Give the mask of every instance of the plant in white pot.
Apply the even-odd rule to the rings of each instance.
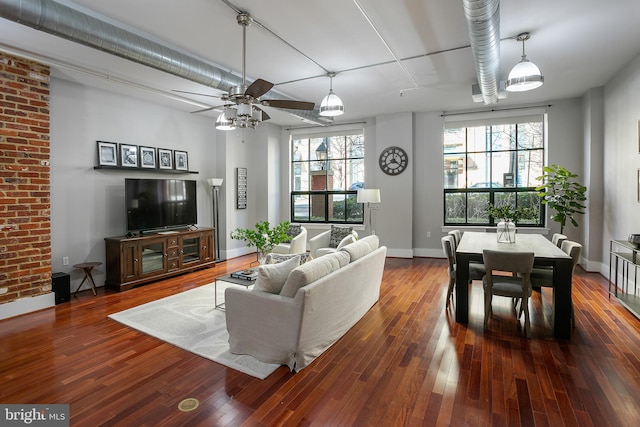
[[[495,219],[501,219],[497,224],[497,241],[505,243],[515,243],[515,236],[516,230],[515,223],[520,220],[527,219],[531,219],[535,217],[535,212],[533,208],[529,207],[515,207],[510,204],[505,204],[497,206],[490,203],[485,209],[486,213]]]
[[[285,221],[271,228],[269,221],[262,221],[255,224],[255,229],[248,229],[238,228],[232,231],[230,235],[231,239],[240,240],[244,241],[249,247],[256,247],[258,254],[258,258],[261,264],[266,255],[277,245],[291,238],[287,233],[290,224],[289,221]]]

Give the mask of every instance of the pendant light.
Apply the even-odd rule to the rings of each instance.
[[[506,90],[510,92],[519,92],[531,90],[543,86],[544,78],[541,74],[540,69],[526,58],[524,42],[530,38],[530,34],[526,32],[518,35],[516,40],[522,42],[522,58],[520,62],[514,66],[508,76],[508,79],[506,83]]]
[[[344,106],[342,100],[338,96],[334,94],[332,87],[332,80],[336,73],[332,72],[327,75],[330,77],[330,89],[329,93],[322,101],[319,110],[319,114],[322,116],[327,116],[331,117],[340,115],[344,113]]]

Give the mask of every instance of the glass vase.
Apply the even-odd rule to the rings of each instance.
[[[502,220],[497,225],[497,243],[515,243],[516,233],[516,226],[512,221],[508,220]]]

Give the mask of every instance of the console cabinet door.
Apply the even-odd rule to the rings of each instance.
[[[168,256],[167,247],[167,238],[158,238],[156,239],[150,239],[139,243],[141,251],[140,262],[141,264],[139,278],[143,278],[149,276],[153,276],[167,271],[167,260]]]
[[[214,244],[213,232],[204,232],[206,233],[201,233],[200,238],[200,258],[202,262],[208,262],[214,260]]]
[[[121,245],[121,274],[120,283],[123,283],[137,279],[139,275],[140,259],[140,245],[136,242],[128,242]]]
[[[181,267],[186,267],[191,265],[198,264],[201,262],[200,254],[201,238],[200,234],[189,234],[191,235],[181,236],[180,241],[180,245]]]

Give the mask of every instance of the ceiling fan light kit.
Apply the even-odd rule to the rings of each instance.
[[[235,115],[235,110],[227,108],[219,115],[216,121],[215,127],[219,130],[233,130],[236,128],[235,121],[235,117],[228,117],[232,115],[236,116]]]
[[[524,42],[530,38],[530,34],[526,32],[518,35],[516,40],[522,42],[522,49],[523,49],[521,61],[515,65],[509,74],[506,84],[506,90],[510,92],[521,92],[531,90],[539,87],[543,85],[544,79],[539,68],[533,63],[527,59],[525,52]]]
[[[251,24],[252,19],[248,13],[239,13],[237,17],[237,23],[243,27],[242,52],[242,84],[231,87],[227,93],[219,97],[225,102],[223,111],[217,118],[215,127],[219,130],[233,130],[237,128],[254,128],[263,121],[270,119],[269,115],[258,106],[299,110],[314,110],[315,104],[311,102],[292,100],[260,100],[259,98],[273,88],[274,84],[260,78],[247,86],[246,81],[246,27]],[[205,111],[219,107],[212,107],[201,111]]]

